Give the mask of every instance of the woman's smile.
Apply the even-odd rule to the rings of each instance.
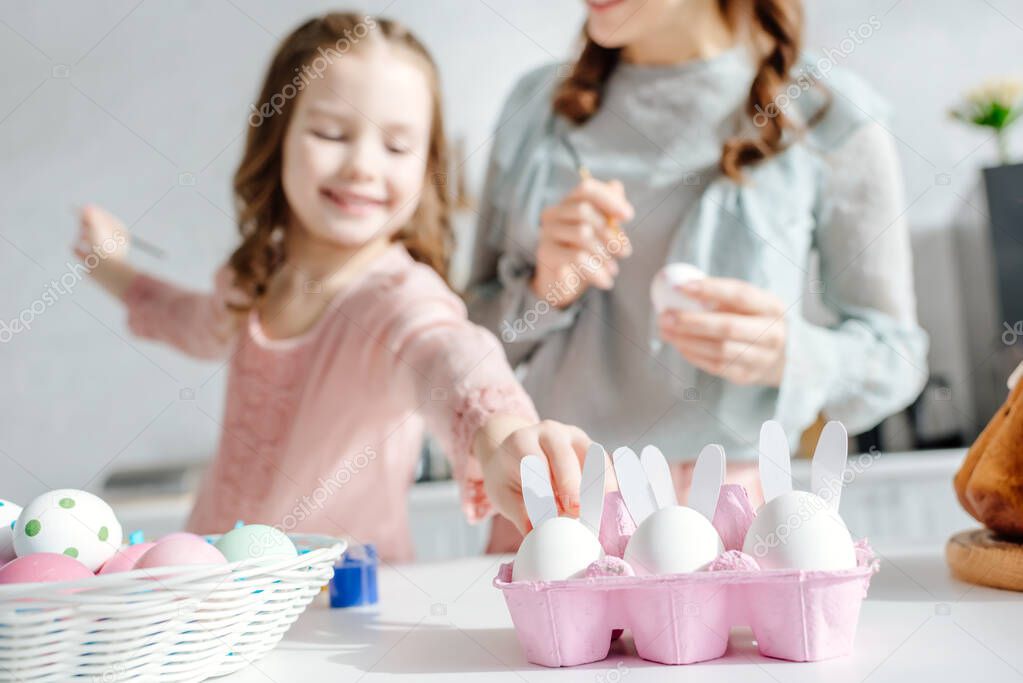
[[[599,12],[604,11],[618,5],[622,4],[625,0],[586,0],[586,4],[592,11]]]

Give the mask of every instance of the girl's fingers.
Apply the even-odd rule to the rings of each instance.
[[[552,482],[559,509],[565,512],[576,513],[579,507],[579,490],[581,479],[581,466],[579,457],[567,432],[559,429],[545,429],[540,435],[540,445],[550,464],[552,475]]]
[[[522,536],[526,536],[532,528],[525,506],[521,488],[510,490],[508,505],[505,516],[510,520]]]
[[[567,432],[572,445],[576,452],[580,462],[584,461],[586,453],[592,441],[585,431],[578,427],[564,424],[564,428]]]
[[[581,182],[568,196],[572,199],[586,201],[594,205],[597,210],[608,216],[624,221],[631,221],[634,216],[634,209],[624,196],[621,185],[616,186],[594,179],[590,178]]]
[[[730,311],[735,313],[772,315],[779,316],[786,312],[783,303],[773,294],[742,280],[731,278],[708,277],[691,281],[679,286],[681,292],[705,302],[714,304],[717,309]]]
[[[589,448],[594,441],[583,430],[575,426],[565,425],[569,433],[572,445],[575,450],[580,463],[584,462]],[[605,492],[618,490],[617,481],[613,473],[613,464],[609,454],[605,447]]]

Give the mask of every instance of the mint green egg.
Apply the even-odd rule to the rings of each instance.
[[[273,527],[260,524],[252,524],[240,527],[227,532],[215,543],[215,547],[224,555],[228,562],[233,562],[253,558],[276,557],[297,557],[297,550],[292,541],[281,531]]]

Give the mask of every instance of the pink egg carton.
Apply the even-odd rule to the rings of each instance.
[[[743,486],[726,484],[721,487],[713,521],[726,549],[707,571],[657,576],[613,575],[627,568],[623,560],[606,560],[592,564],[585,578],[550,581],[511,581],[513,563],[502,564],[493,584],[503,592],[519,640],[528,662],[552,667],[581,665],[607,658],[612,640],[624,629],[631,631],[639,657],[664,664],[686,664],[714,659],[725,655],[732,626],[750,626],[761,655],[792,661],[814,661],[846,655],[852,651],[861,604],[879,564],[865,539],[856,543],[857,565],[854,569],[824,571],[743,569],[743,564],[753,559],[739,552],[755,513]],[[635,526],[620,494],[608,493],[605,497],[599,540],[609,558],[621,558]]]

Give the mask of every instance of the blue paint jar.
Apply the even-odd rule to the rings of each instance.
[[[377,573],[379,561],[375,547],[371,543],[362,545],[351,545],[334,566],[334,574],[329,584],[330,607],[342,608],[376,604],[378,600]]]

